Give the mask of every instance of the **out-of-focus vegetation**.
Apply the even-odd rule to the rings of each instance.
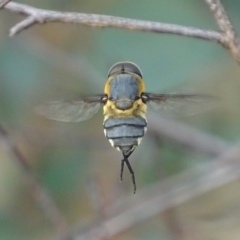
[[[190,117],[178,120],[224,139],[233,145],[240,141],[240,68],[228,51],[217,44],[195,39],[170,35],[112,29],[97,29],[76,25],[58,23],[35,26],[12,38],[8,37],[9,29],[23,17],[1,9],[0,14],[0,122],[4,125],[35,172],[39,181],[48,191],[71,226],[79,232],[89,228],[106,217],[109,209],[116,201],[124,196],[132,195],[132,185],[129,173],[125,171],[123,183],[119,184],[119,177],[121,154],[115,151],[109,144],[103,133],[101,112],[89,121],[77,124],[59,123],[41,118],[33,113],[34,106],[46,100],[72,95],[102,93],[108,70],[115,62],[125,60],[132,61],[138,64],[142,70],[148,92],[173,92],[177,91],[209,93],[220,97],[219,106],[213,110]],[[238,182],[233,182],[148,220],[115,237],[114,239],[189,239],[234,240],[240,238],[240,195]],[[171,23],[208,29],[218,30],[213,17],[204,1],[194,0],[177,1],[171,0],[154,0],[150,2],[137,0],[71,1],[36,1],[21,1],[36,7],[54,10],[95,13]],[[0,145],[0,240],[54,239],[56,232],[32,197],[32,193],[25,181],[24,173],[16,162],[6,152],[4,147]],[[138,191],[184,170],[212,160],[209,156],[194,152],[168,140],[161,139],[159,144],[147,134],[130,159],[136,176]],[[225,7],[238,33],[240,33],[240,1],[221,0]]]

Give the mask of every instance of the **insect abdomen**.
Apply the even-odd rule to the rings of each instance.
[[[137,146],[138,146],[146,130],[147,123],[145,119],[141,117],[113,117],[106,120],[105,121],[103,125],[104,127],[104,131],[106,136],[109,140],[112,146],[118,149],[118,150],[127,151],[131,151]]]

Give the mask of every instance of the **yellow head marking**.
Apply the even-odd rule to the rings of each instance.
[[[125,110],[121,110],[117,108],[116,109],[115,102],[113,101],[108,100],[106,104],[104,105],[103,109],[104,121],[107,119],[111,117],[123,117],[140,116],[146,119],[146,117],[147,105],[143,103],[141,98],[137,100],[134,103],[132,108]]]
[[[104,89],[104,93],[108,95],[106,96],[110,96],[110,84],[113,79],[114,79],[115,75],[111,76],[110,75],[106,82],[105,85]]]

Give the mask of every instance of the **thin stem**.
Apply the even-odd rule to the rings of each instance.
[[[22,14],[27,16],[31,16],[35,19],[35,23],[41,24],[46,23],[53,22],[72,23],[76,23],[98,28],[107,27],[112,27],[124,29],[128,30],[149,31],[147,32],[162,33],[173,34],[191,37],[217,42],[223,44],[222,34],[218,32],[205,30],[196,28],[164,23],[148,21],[145,21],[133,19],[118,17],[104,15],[92,14],[77,13],[71,12],[60,12],[40,9],[25,5],[12,2],[5,6],[5,9],[10,11],[16,13]],[[16,25],[12,28],[10,32],[11,36],[16,34],[27,28],[26,21],[24,21],[24,24],[21,22]],[[29,22],[29,26],[31,26],[33,22]]]
[[[35,175],[24,156],[18,148],[16,144],[9,135],[3,126],[0,125],[0,138],[5,147],[8,152],[16,161],[22,169],[25,174],[26,183],[28,184],[33,196],[38,203],[45,215],[54,226],[57,230],[60,236],[64,236],[68,230],[68,225],[64,217],[59,210],[56,205],[54,201],[48,192],[38,181]]]
[[[4,0],[0,1],[0,9],[1,9],[11,1],[12,0]]]
[[[221,0],[205,0],[206,2],[209,6],[211,11],[212,11],[217,23],[219,27],[222,31],[224,36],[224,45],[228,48],[229,48],[232,54],[236,60],[240,63],[240,43],[235,30],[223,6],[220,1]]]

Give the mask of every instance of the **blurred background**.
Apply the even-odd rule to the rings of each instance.
[[[93,119],[80,123],[61,123],[45,119],[34,114],[34,107],[47,99],[59,99],[70,96],[102,93],[109,69],[115,62],[127,60],[134,62],[141,68],[148,92],[163,93],[181,92],[194,93],[205,93],[217,96],[221,99],[215,108],[190,117],[182,117],[172,120],[179,126],[185,125],[190,128],[195,128],[221,142],[223,146],[234,146],[240,141],[240,67],[227,50],[215,43],[196,39],[169,35],[107,28],[97,29],[79,25],[57,23],[31,27],[13,38],[9,38],[9,29],[24,17],[3,9],[0,13],[0,121],[32,169],[39,183],[51,196],[67,226],[57,229],[36,200],[36,189],[29,186],[26,174],[14,157],[6,151],[4,144],[0,145],[0,240],[57,239],[68,231],[73,235],[81,235],[98,226],[105,226],[105,232],[101,237],[98,233],[93,239],[149,239],[184,239],[235,240],[240,239],[240,182],[236,179],[212,189],[185,200],[181,200],[179,204],[169,204],[173,199],[167,199],[169,206],[153,210],[142,207],[145,217],[131,215],[132,223],[117,221],[107,221],[128,211],[146,201],[150,201],[162,193],[159,189],[165,187],[164,194],[173,189],[181,191],[181,183],[176,176],[180,176],[185,184],[193,184],[197,188],[199,179],[205,176],[196,172],[199,167],[204,167],[203,172],[210,168],[219,156],[199,151],[158,133],[154,135],[154,129],[148,132],[140,145],[130,158],[137,182],[137,194],[133,196],[131,177],[128,171],[124,172],[123,182],[119,184],[119,178],[121,154],[111,147],[104,136],[102,126],[102,109]],[[26,0],[20,2],[35,7],[53,10],[103,14],[183,25],[206,29],[219,30],[213,16],[204,1],[194,0],[154,0],[150,3],[146,1],[108,0],[97,1],[73,0],[64,1],[48,0]],[[221,0],[236,29],[240,36],[240,2],[232,0]],[[183,177],[182,172],[192,173]]]

